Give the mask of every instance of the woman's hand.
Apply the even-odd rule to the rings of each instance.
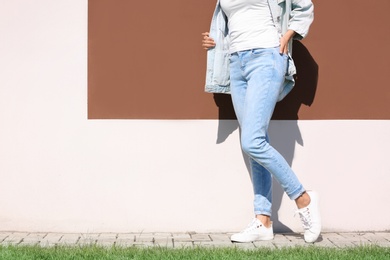
[[[288,54],[288,44],[291,38],[295,35],[295,31],[291,30],[288,30],[283,36],[280,40],[280,53]]]
[[[210,49],[211,48],[215,47],[216,44],[215,43],[213,39],[209,37],[209,32],[204,32],[206,33],[202,33],[203,38],[202,43],[202,47],[206,50]]]

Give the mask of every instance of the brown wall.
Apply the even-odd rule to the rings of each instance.
[[[88,118],[96,119],[229,119],[234,117],[229,95],[211,95],[203,92],[206,57],[205,52],[201,47],[201,33],[208,30],[211,16],[215,5],[215,0],[168,0],[164,1],[150,0],[137,1],[125,0],[89,0],[88,49]],[[365,1],[314,0],[315,8],[315,21],[307,38],[301,42],[294,43],[294,59],[298,67],[297,84],[292,93],[283,101],[279,103],[274,114],[274,119],[390,119],[390,86],[389,82],[390,70],[390,23],[386,15],[390,7],[390,0],[377,0],[370,5]]]

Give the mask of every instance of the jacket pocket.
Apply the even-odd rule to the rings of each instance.
[[[212,82],[217,85],[224,86],[226,86],[230,84],[230,55],[228,51],[224,50],[216,50],[214,60],[214,64],[213,68],[214,70]]]

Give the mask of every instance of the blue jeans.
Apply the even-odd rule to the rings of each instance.
[[[272,176],[279,182],[286,193],[293,200],[299,197],[305,190],[293,171],[286,161],[269,143],[267,132],[272,115],[280,93],[283,87],[284,77],[286,73],[288,64],[288,56],[284,54],[279,54],[279,47],[273,48],[256,49],[238,52],[231,54],[230,74],[231,84],[231,93],[233,104],[241,130],[241,142],[242,150],[249,156],[250,160],[251,175],[254,193],[254,206],[256,215],[260,214],[271,216],[272,194]]]

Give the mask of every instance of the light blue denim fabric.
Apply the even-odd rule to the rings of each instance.
[[[218,0],[212,19],[209,34],[214,40],[216,44],[215,48],[212,48],[207,51],[207,63],[206,78],[205,91],[212,93],[230,93],[230,78],[229,63],[230,65],[229,57],[230,59],[229,47],[230,41],[228,33],[227,17],[223,12],[220,5],[220,1]]]
[[[272,115],[279,96],[283,89],[284,77],[288,68],[288,56],[284,54],[279,54],[279,47],[272,48],[256,49],[238,52],[231,54],[230,63],[231,94],[234,107],[241,130],[241,143],[242,149],[250,158],[252,179],[255,196],[254,202],[255,214],[271,215],[271,196],[272,182],[271,173],[281,185],[284,190],[291,199],[296,199],[304,192],[304,188],[284,158],[268,142],[267,132]]]
[[[212,93],[230,93],[229,52],[229,32],[227,24],[227,19],[220,6],[220,1],[218,0],[216,6],[212,19],[210,29],[210,36],[216,43],[215,48],[208,49],[207,58],[207,63],[205,91]],[[289,28],[297,33],[294,38],[297,39],[302,39],[308,34],[309,28],[314,18],[313,11],[314,9],[311,0],[268,0],[271,13],[275,25],[281,37]],[[295,66],[291,57],[292,49],[292,45],[290,41],[289,46],[289,68],[284,78],[283,88],[278,97],[278,101],[282,100],[292,89],[295,83],[293,76],[296,72]]]

